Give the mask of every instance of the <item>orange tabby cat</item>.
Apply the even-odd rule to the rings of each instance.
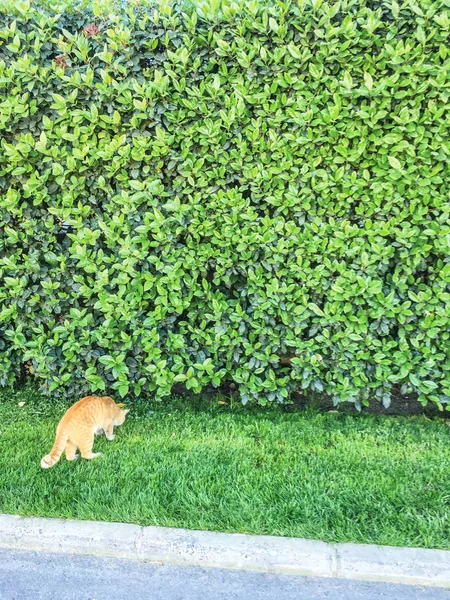
[[[49,468],[58,462],[65,449],[67,460],[72,461],[78,457],[76,451],[79,447],[82,457],[89,460],[98,457],[101,453],[93,453],[94,434],[105,432],[108,440],[114,440],[113,428],[124,423],[125,417],[129,410],[123,410],[109,397],[88,396],[80,400],[70,407],[62,418],[57,428],[55,441],[51,452],[41,459],[41,468]]]

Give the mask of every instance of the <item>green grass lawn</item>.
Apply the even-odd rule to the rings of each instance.
[[[313,538],[329,541],[347,541],[450,549],[450,428],[441,420],[431,420],[421,417],[412,419],[306,411],[289,413],[279,408],[260,409],[218,404],[217,400],[190,401],[174,399],[165,404],[135,403],[125,425],[117,429],[115,441],[109,442],[102,436],[97,438],[93,449],[104,454],[92,462],[81,460],[69,464],[64,458],[49,471],[39,467],[41,457],[51,449],[57,423],[70,403],[43,398],[31,388],[25,388],[18,391],[0,390],[0,512],[42,516],[115,521],[154,525]]]

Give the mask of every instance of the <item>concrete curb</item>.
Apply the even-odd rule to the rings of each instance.
[[[91,554],[108,557],[133,559],[148,562],[155,562],[307,576],[390,582],[439,587],[450,587],[450,551],[445,551],[350,544],[329,544],[324,542],[301,539],[194,531],[156,527],[143,527],[127,524],[24,517],[12,515],[0,515],[0,547],[8,548],[77,554]]]

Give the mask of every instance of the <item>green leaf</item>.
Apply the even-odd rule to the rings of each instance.
[[[301,59],[301,53],[299,48],[292,43],[291,43],[289,44],[288,44],[287,48],[292,57],[297,59]]]
[[[272,17],[270,17],[269,20],[269,26],[272,31],[277,32],[279,27],[277,21]]]
[[[388,156],[388,160],[391,167],[397,170],[401,170],[402,168],[402,166],[399,160],[396,158],[392,156]]]
[[[314,303],[308,303],[308,308],[317,315],[320,316],[325,316],[324,312]]]
[[[369,91],[371,91],[373,87],[373,81],[372,77],[369,72],[364,72],[364,80],[365,84]]]

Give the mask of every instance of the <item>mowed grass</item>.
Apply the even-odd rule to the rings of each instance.
[[[218,404],[217,400],[172,400],[164,405],[141,401],[130,405],[131,412],[125,425],[116,429],[116,439],[110,443],[104,436],[96,438],[94,449],[103,455],[92,462],[81,460],[69,464],[64,458],[51,470],[42,470],[39,465],[41,457],[51,449],[57,423],[70,403],[43,398],[30,387],[16,391],[0,390],[0,512],[42,516],[113,521],[208,530],[304,537],[336,542],[346,541],[450,549],[450,428],[441,420],[395,418],[310,411],[293,413],[278,408],[260,409]]]

